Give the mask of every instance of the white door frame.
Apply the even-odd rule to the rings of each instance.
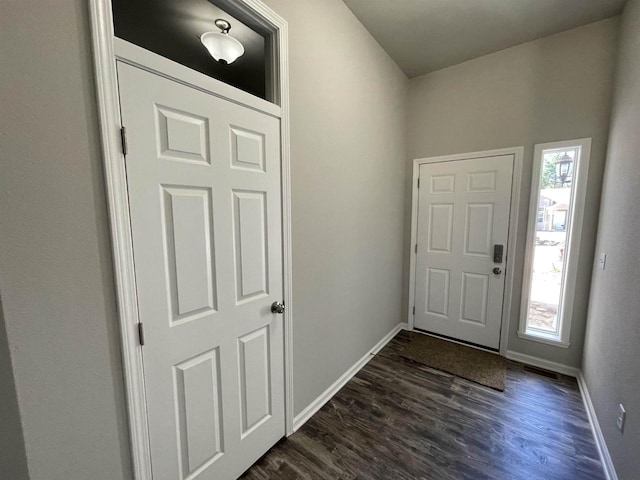
[[[449,155],[414,159],[413,164],[412,198],[411,215],[410,260],[408,318],[409,330],[414,330],[414,318],[413,309],[415,300],[416,252],[414,247],[417,243],[418,201],[418,182],[420,166],[424,164],[489,157],[504,155],[514,155],[514,161],[512,183],[510,212],[509,223],[508,248],[506,260],[505,287],[502,309],[502,319],[499,354],[506,357],[507,351],[515,265],[514,256],[517,245],[517,233],[524,146]]]
[[[121,140],[121,119],[116,68],[116,60],[124,61],[179,82],[281,119],[281,157],[283,265],[283,290],[286,309],[284,317],[285,431],[288,436],[293,432],[293,372],[292,291],[290,133],[288,71],[288,29],[286,21],[259,0],[223,0],[223,4],[230,14],[250,19],[256,25],[271,33],[267,45],[273,64],[269,66],[268,92],[274,103],[268,102],[115,37],[114,32],[111,0],[91,0],[89,4],[98,110],[115,277],[117,304],[121,336],[124,377],[133,469],[135,480],[152,480],[142,356],[138,335],[138,312],[125,164]]]

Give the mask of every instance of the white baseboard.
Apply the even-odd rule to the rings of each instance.
[[[594,436],[596,444],[603,466],[607,480],[618,480],[616,472],[597,418],[584,377],[580,370],[577,378],[579,386]]]
[[[603,435],[597,419],[593,405],[581,370],[577,368],[568,366],[536,357],[508,350],[507,355],[509,359],[566,375],[576,377],[581,394],[603,467],[607,480],[618,480],[616,472]]]
[[[399,331],[408,329],[408,323],[399,323],[387,334],[369,351],[352,366],[331,385],[299,414],[294,417],[293,426],[293,432],[297,431],[304,424],[333,397],[336,393],[372,359],[374,355],[380,351]]]
[[[588,417],[607,480],[618,480],[616,472],[603,435],[582,373],[580,369],[528,355],[512,351],[507,351],[507,358],[516,361],[570,376],[576,377]],[[408,323],[401,323],[397,325],[370,350],[300,413],[294,418],[293,427],[294,433],[305,423],[319,410],[354,376],[400,331],[409,329]]]
[[[618,480],[617,475],[596,415],[584,378],[580,369],[528,355],[512,351],[507,351],[507,358],[516,361],[570,376],[576,377],[591,427],[607,480]],[[319,410],[354,376],[400,331],[409,329],[408,323],[401,323],[397,325],[370,350],[300,413],[294,419],[293,426],[294,433],[305,423]]]
[[[565,375],[571,376],[577,378],[579,374],[579,368],[573,367],[528,355],[513,351],[507,351],[506,357],[511,360],[534,366]]]

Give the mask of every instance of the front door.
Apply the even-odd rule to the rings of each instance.
[[[422,164],[419,171],[415,305],[415,328],[492,349],[499,348],[505,278],[505,263],[508,251],[508,236],[513,163],[513,154],[493,157]],[[502,245],[501,258],[493,258],[499,251]]]
[[[127,128],[128,148],[126,163],[140,320],[144,328],[143,357],[153,476],[155,480],[207,480],[236,478],[284,435],[283,317],[270,311],[271,303],[282,300],[282,271],[280,157],[280,120],[118,61],[117,68],[123,125]]]

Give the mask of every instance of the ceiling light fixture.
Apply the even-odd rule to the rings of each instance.
[[[220,29],[220,33],[211,31],[204,33],[201,37],[202,44],[206,47],[210,54],[215,60],[224,65],[231,64],[238,58],[244,54],[245,50],[242,43],[228,33],[231,27],[230,23],[223,19],[216,19],[214,23]]]

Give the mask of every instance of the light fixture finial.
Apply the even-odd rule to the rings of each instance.
[[[226,20],[220,18],[215,20],[214,24],[220,29],[222,33],[228,34],[231,27],[230,23]]]

